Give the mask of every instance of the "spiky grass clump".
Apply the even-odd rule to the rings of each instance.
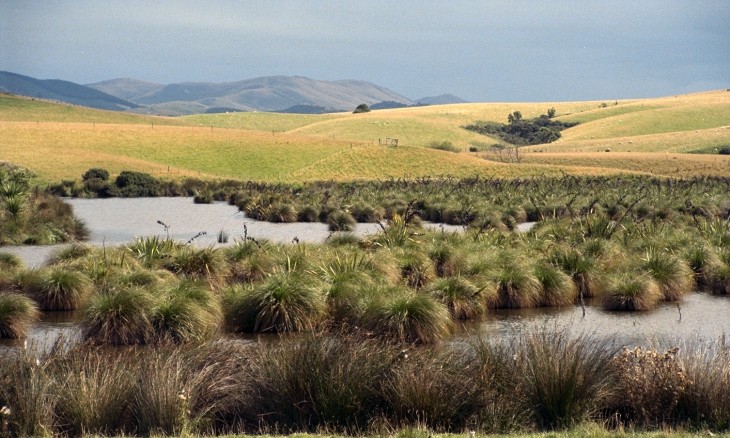
[[[329,226],[329,231],[353,231],[356,226],[356,220],[348,211],[337,210],[330,213],[327,218],[327,222]]]
[[[601,287],[601,299],[603,307],[607,310],[628,311],[638,311],[649,310],[655,307],[663,297],[661,290],[655,280],[645,273],[641,272],[633,272],[620,272],[605,278]]]
[[[720,266],[712,270],[709,276],[709,286],[711,293],[719,295],[726,295],[730,294],[730,264],[721,264]]]
[[[485,288],[479,288],[465,278],[460,276],[454,276],[440,279],[433,282],[428,288],[429,293],[438,301],[445,305],[454,319],[474,319],[483,315],[486,309],[486,300],[483,292]]]
[[[220,319],[220,309],[216,298],[207,290],[191,282],[184,281],[165,291],[150,312],[150,320],[153,330],[153,343],[176,343],[199,342],[211,338],[217,331]]]
[[[34,301],[24,295],[13,293],[0,293],[0,338],[20,338],[25,336],[29,327],[38,319],[39,313],[36,305]]]
[[[642,260],[640,266],[644,270],[654,279],[659,286],[665,300],[670,301],[682,300],[682,296],[690,292],[694,284],[693,272],[685,262],[679,258],[669,253],[657,250],[649,250],[646,255]]]
[[[91,290],[92,283],[88,277],[81,272],[75,271],[63,266],[55,266],[45,270],[41,271],[40,276],[34,280],[29,284],[24,285],[24,289],[29,292],[33,298],[38,302],[40,310],[49,311],[64,311],[77,310],[87,299]]]
[[[158,236],[154,236],[135,239],[132,243],[126,246],[127,250],[146,267],[151,267],[158,263],[159,261],[172,255],[175,250],[182,245],[170,239],[165,239]]]
[[[91,343],[113,345],[123,345],[146,344],[152,339],[154,332],[150,317],[149,312],[155,304],[155,298],[147,291],[141,288],[120,288],[98,294],[92,298],[84,310],[82,324],[83,337]]]
[[[541,305],[548,307],[559,307],[572,305],[576,300],[578,293],[577,287],[571,277],[552,264],[543,262],[536,264],[534,270],[534,274],[542,286],[542,294]]]
[[[435,343],[449,335],[454,328],[447,307],[426,294],[421,294],[405,289],[391,288],[380,293],[381,297],[373,300],[367,307],[361,321],[362,327],[384,338],[406,343],[427,344]]]
[[[270,275],[261,283],[249,288],[233,288],[229,292],[224,305],[227,323],[234,331],[243,332],[294,332],[314,329],[324,318],[326,307],[324,295],[310,279],[299,273],[293,272],[284,272]]]

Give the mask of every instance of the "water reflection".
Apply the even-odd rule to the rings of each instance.
[[[715,341],[730,333],[730,301],[727,297],[715,296],[704,293],[694,293],[689,295],[680,303],[664,303],[655,309],[644,312],[620,312],[606,311],[595,305],[585,307],[585,318],[580,305],[563,308],[552,308],[500,310],[493,310],[483,321],[461,324],[460,336],[478,335],[496,339],[505,338],[521,333],[547,328],[565,330],[576,335],[583,333],[613,339],[625,346],[646,345],[647,341],[653,341],[672,344],[684,340],[695,340],[699,342]]]

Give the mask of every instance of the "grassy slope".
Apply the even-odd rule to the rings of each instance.
[[[0,95],[0,158],[34,169],[42,181],[76,178],[89,167],[106,167],[113,173],[127,169],[174,177],[179,175],[280,181],[373,178],[438,175],[524,176],[561,173],[606,173],[625,171],[668,175],[729,174],[727,157],[689,155],[680,153],[730,144],[730,92],[718,91],[675,97],[629,101],[601,102],[461,104],[375,111],[363,114],[298,115],[294,114],[246,113],[189,116],[180,118],[153,117],[97,110]],[[449,140],[464,150],[475,142],[490,144],[496,140],[464,130],[461,126],[480,120],[504,121],[508,112],[521,111],[528,119],[544,113],[553,106],[561,119],[581,121],[580,125],[565,131],[562,139],[554,143],[524,149],[543,153],[525,154],[521,164],[501,164],[480,159],[473,154],[456,154],[422,148],[431,142]],[[378,147],[378,139],[399,138],[399,148]]]

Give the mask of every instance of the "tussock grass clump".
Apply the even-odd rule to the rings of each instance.
[[[0,292],[0,338],[20,338],[25,336],[29,328],[38,318],[39,314],[38,309],[34,301],[23,295],[15,293],[6,293]]]
[[[709,280],[709,285],[711,293],[721,295],[726,295],[730,294],[730,264],[723,264],[716,268],[711,272]]]
[[[183,281],[165,291],[150,312],[149,318],[153,329],[153,343],[175,343],[200,342],[210,338],[214,335],[218,328],[221,313],[216,298],[207,290],[190,282]]]
[[[324,319],[326,307],[324,295],[320,289],[308,278],[300,273],[292,272],[278,272],[270,275],[259,284],[248,288],[238,287],[230,289],[224,301],[227,325],[234,331],[243,332],[290,332],[310,330],[314,328]]]
[[[214,247],[198,248],[185,247],[176,251],[168,262],[165,263],[165,268],[180,276],[190,278],[214,278],[222,274],[225,269],[225,261],[221,253]]]
[[[146,267],[151,267],[163,259],[171,256],[175,250],[182,245],[170,239],[165,239],[158,236],[138,238],[126,246],[127,250]]]
[[[599,264],[596,258],[587,254],[583,254],[580,250],[564,246],[560,246],[553,250],[550,255],[550,261],[559,267],[571,277],[575,283],[581,296],[586,298],[595,296],[597,292],[598,277],[601,275],[599,271]]]
[[[427,294],[421,294],[405,289],[394,287],[382,291],[379,298],[374,299],[366,308],[360,325],[380,337],[406,343],[427,344],[435,343],[449,335],[453,328],[448,309],[442,304]]]
[[[578,294],[578,289],[571,277],[552,264],[542,262],[535,265],[534,270],[534,275],[540,283],[542,287],[542,297],[540,305],[550,307],[558,307],[571,305],[576,301]]]
[[[434,264],[437,276],[442,277],[447,277],[461,274],[466,272],[467,264],[465,255],[453,245],[445,242],[438,242],[430,249],[428,255]]]
[[[356,433],[367,431],[373,420],[383,414],[387,408],[384,402],[381,387],[391,374],[392,363],[397,360],[400,349],[370,340],[343,334],[331,335],[323,333],[316,333],[302,338],[285,340],[278,345],[265,348],[253,356],[250,364],[249,395],[239,412],[254,427],[275,428],[290,431],[314,431],[324,425],[338,432]]]
[[[324,284],[324,290],[328,305],[330,318],[335,321],[356,322],[361,315],[368,300],[372,298],[378,283],[378,271],[372,257],[361,252],[341,253],[337,252],[331,259],[320,265],[317,272]]]
[[[82,330],[83,337],[88,341],[95,344],[122,345],[147,344],[152,338],[154,330],[149,315],[149,310],[155,305],[155,299],[147,290],[140,288],[119,288],[95,295],[88,304],[83,313]]]
[[[53,389],[57,396],[53,410],[59,432],[72,436],[79,436],[87,434],[118,434],[132,433],[135,427],[133,407],[134,391],[138,383],[138,377],[126,356],[130,353],[122,352],[103,351],[96,349],[77,348],[52,359],[51,368],[57,377],[54,382]]]
[[[603,341],[584,336],[572,338],[564,331],[546,330],[527,335],[523,338],[517,352],[518,369],[522,382],[524,401],[540,429],[553,429],[573,426],[590,419],[592,415],[597,414],[614,393],[617,377],[610,369],[614,353],[607,341]]]
[[[385,381],[383,390],[387,403],[392,411],[393,421],[402,426],[417,427],[426,423],[431,429],[441,432],[457,432],[477,425],[479,416],[494,402],[488,383],[480,379],[480,372],[484,371],[485,377],[491,373],[489,367],[477,362],[465,352],[455,348],[441,350],[425,349],[410,351],[401,355],[395,363],[390,378]]]
[[[487,301],[484,294],[485,287],[479,288],[465,278],[460,276],[454,276],[435,280],[428,288],[428,292],[438,301],[445,305],[454,319],[474,319],[480,317],[485,313]]]
[[[353,231],[356,226],[356,220],[349,212],[341,210],[337,210],[330,213],[327,217],[327,222],[329,226],[329,230],[334,232],[339,231]]]
[[[649,250],[640,263],[640,267],[648,273],[657,283],[663,295],[664,300],[671,301],[681,300],[683,295],[691,291],[694,284],[694,279],[693,272],[683,260],[669,253],[656,250]]]
[[[0,271],[4,273],[14,272],[22,268],[23,266],[22,260],[17,256],[13,254],[5,252],[0,251]]]
[[[693,245],[686,250],[684,257],[687,261],[691,270],[694,273],[696,284],[702,288],[708,288],[711,284],[711,273],[720,267],[722,263],[715,250],[709,245],[700,243]]]
[[[425,286],[435,278],[436,274],[434,265],[427,255],[417,249],[409,249],[398,249],[393,252],[403,281],[408,286],[415,289],[419,289]]]
[[[497,307],[504,308],[527,308],[536,307],[541,304],[542,296],[542,285],[539,279],[535,276],[534,271],[527,260],[505,253],[495,274],[495,278],[498,290],[498,298]]]
[[[52,265],[62,262],[68,262],[85,257],[92,253],[93,249],[90,246],[82,244],[75,243],[61,248],[53,252],[50,257],[48,263]]]
[[[381,207],[374,207],[369,204],[361,202],[355,204],[350,208],[350,212],[357,222],[362,223],[372,223],[379,222],[383,220],[385,215],[385,210]]]
[[[362,243],[362,239],[354,233],[346,232],[339,233],[333,234],[327,238],[325,243],[331,246],[358,246]]]
[[[24,288],[38,304],[40,310],[49,311],[62,311],[77,310],[87,299],[91,290],[92,283],[88,277],[80,272],[72,270],[62,265],[58,265],[39,272],[39,276],[24,285]]]
[[[601,294],[600,296],[603,308],[607,310],[628,311],[635,311],[649,310],[655,307],[659,301],[663,299],[663,295],[660,288],[654,279],[645,273],[641,272],[619,272],[605,278],[601,287]]]
[[[269,206],[267,215],[266,220],[276,223],[290,223],[298,221],[298,214],[294,206],[290,204],[284,203],[280,203],[276,202]]]
[[[297,222],[318,222],[320,214],[320,209],[313,205],[303,205],[297,213]]]

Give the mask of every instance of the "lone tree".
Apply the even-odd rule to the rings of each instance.
[[[359,105],[358,105],[354,111],[352,112],[355,114],[359,113],[363,113],[370,112],[371,111],[368,105],[364,103]]]
[[[519,123],[522,119],[522,115],[520,111],[514,111],[514,112],[508,115],[508,122],[511,124]]]

